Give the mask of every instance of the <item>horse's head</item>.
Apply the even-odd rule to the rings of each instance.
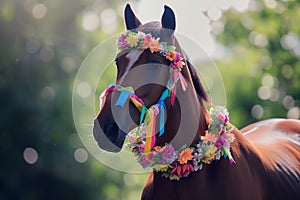
[[[116,84],[108,89],[105,95],[105,102],[101,105],[100,112],[94,122],[94,136],[100,148],[113,152],[118,152],[122,147],[127,133],[140,124],[141,114],[144,108],[148,108],[156,104],[161,100],[163,101],[171,95],[162,94],[170,87],[170,76],[174,76],[170,72],[170,68],[174,67],[176,56],[171,59],[167,49],[173,46],[182,52],[174,35],[175,25],[176,27],[175,16],[172,10],[166,6],[160,22],[150,22],[142,25],[128,4],[125,9],[125,23],[127,30],[130,30],[129,35],[119,38],[118,45],[121,50],[115,59],[118,70]],[[198,97],[202,96],[207,100],[205,91],[197,78],[190,74],[187,66],[182,69],[182,73],[186,78],[190,84],[195,85]],[[153,39],[147,43],[147,47],[142,47],[146,42],[139,44],[141,36],[145,42],[148,36]],[[175,64],[178,69],[183,66],[183,60]],[[160,45],[165,45],[167,53],[161,52],[162,47]],[[132,100],[128,100],[128,93],[134,94]],[[184,80],[178,81],[178,77],[175,77],[173,82],[180,81],[184,82]],[[163,106],[169,107],[171,103],[167,103]],[[138,45],[140,45],[140,48],[131,48]],[[159,54],[156,48],[160,48]],[[126,39],[126,44],[123,44],[124,40]],[[130,32],[134,36],[130,37]]]

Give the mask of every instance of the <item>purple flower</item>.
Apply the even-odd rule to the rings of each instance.
[[[126,42],[127,36],[124,34],[123,34],[118,38],[117,42],[117,46],[122,50],[124,50],[129,47],[128,43]]]
[[[145,147],[145,143],[144,142],[138,146],[138,150],[141,152],[144,152]]]
[[[176,53],[176,58],[174,59],[173,60],[170,67],[174,68],[178,68],[176,67],[180,66],[181,58],[179,53],[177,51]]]
[[[168,162],[171,162],[176,159],[176,153],[172,145],[167,145],[165,149],[162,153],[162,158]]]
[[[217,148],[221,148],[219,147],[224,146],[229,149],[230,148],[230,144],[229,144],[226,139],[223,135],[221,136],[220,137],[216,143],[215,145]]]
[[[145,168],[149,167],[149,163],[145,156],[140,156],[138,160],[138,161],[143,168]]]

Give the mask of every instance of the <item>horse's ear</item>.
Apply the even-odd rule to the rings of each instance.
[[[124,14],[126,29],[129,30],[135,29],[138,28],[139,25],[141,25],[141,23],[137,17],[135,15],[129,4],[127,4],[125,8]]]
[[[161,21],[162,27],[168,29],[172,31],[172,33],[173,33],[176,27],[176,22],[175,15],[172,9],[166,5],[164,7],[164,13],[163,13]]]

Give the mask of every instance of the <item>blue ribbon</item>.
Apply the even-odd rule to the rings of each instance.
[[[140,117],[140,124],[142,124],[145,114],[147,110],[147,107],[144,105],[143,104],[142,109]]]
[[[165,104],[163,103],[161,104],[160,105],[160,129],[159,136],[162,136],[163,135],[165,130],[164,125],[164,116]]]
[[[128,98],[128,96],[133,92],[126,90],[122,90],[121,92],[120,90],[120,95],[116,103],[115,102],[115,106],[119,106],[124,107],[125,104]]]
[[[163,135],[165,130],[164,125],[164,112],[166,107],[164,101],[166,98],[170,96],[170,92],[169,89],[166,89],[162,94],[158,102],[160,111],[159,110],[160,116],[160,129],[159,136],[162,136]]]

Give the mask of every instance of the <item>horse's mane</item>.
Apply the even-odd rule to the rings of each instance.
[[[209,97],[207,93],[200,80],[199,76],[194,67],[191,63],[188,58],[189,57],[185,55],[186,60],[187,62],[188,68],[190,72],[194,87],[199,97],[201,97],[204,101],[209,102]],[[153,21],[155,22],[149,22],[139,26],[136,30],[137,31],[141,31],[145,33],[151,33],[152,36],[156,38],[157,38],[161,37],[162,27],[161,23],[157,21]],[[178,45],[180,50],[182,49],[178,42],[176,38],[175,38],[177,45]],[[183,50],[181,52],[185,54]]]
[[[190,60],[187,60],[187,64],[190,72],[191,73],[191,77],[196,91],[199,96],[202,97],[203,100],[207,102],[210,102],[209,97],[207,93],[200,80],[199,76],[194,67],[189,61]]]

